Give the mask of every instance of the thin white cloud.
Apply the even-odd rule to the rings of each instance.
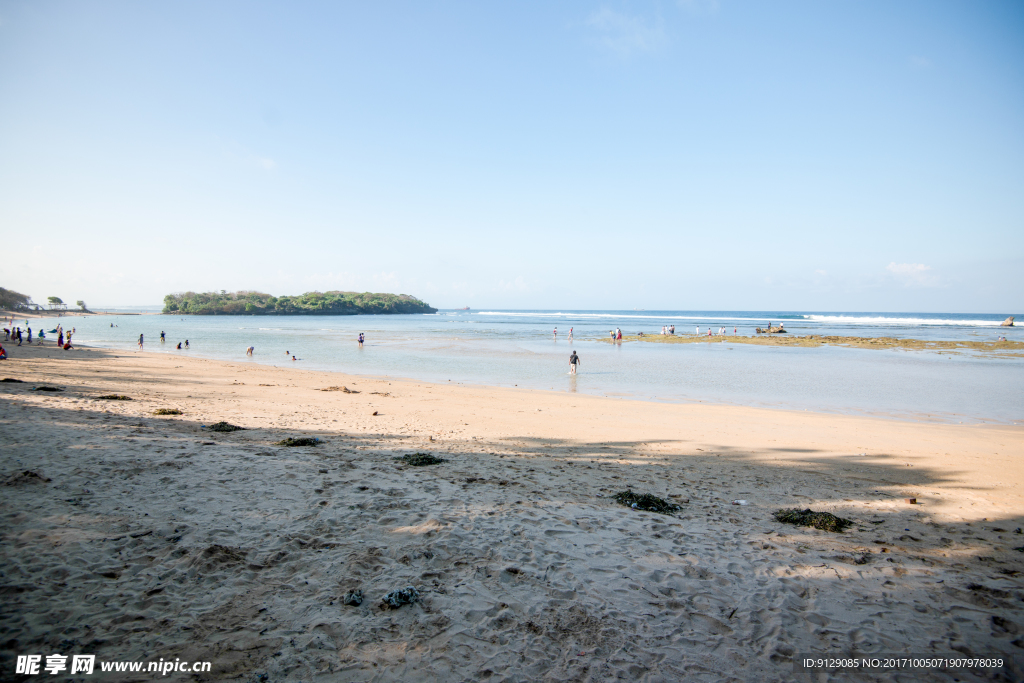
[[[642,17],[629,15],[617,12],[605,6],[588,17],[587,24],[596,34],[598,44],[623,58],[639,52],[652,53],[663,48],[668,42],[661,20],[651,22]]]
[[[932,287],[938,285],[938,279],[936,275],[931,272],[931,267],[924,264],[916,263],[898,263],[892,262],[885,268],[895,279],[908,287]]]
[[[530,290],[530,286],[522,276],[518,276],[513,281],[507,281],[503,279],[498,280],[497,290],[510,291],[514,291],[525,292]]]

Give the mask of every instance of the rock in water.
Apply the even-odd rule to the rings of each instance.
[[[1014,316],[1010,316],[1005,320],[1001,323],[1001,326],[1008,326],[1006,327],[1014,326]]]

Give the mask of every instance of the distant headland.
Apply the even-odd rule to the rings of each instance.
[[[252,291],[239,291],[230,293],[222,290],[221,292],[187,292],[170,294],[164,297],[163,314],[216,315],[331,315],[436,313],[437,309],[414,297],[403,294],[331,291],[325,292],[308,292],[301,295],[276,297],[269,294]]]

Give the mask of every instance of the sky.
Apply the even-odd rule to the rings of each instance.
[[[1022,313],[1024,303],[1024,2],[826,2],[702,0],[650,2],[125,2],[0,0],[0,285],[45,302],[47,295],[99,306],[159,305],[171,291],[258,290],[278,295],[334,289],[410,293],[438,307],[579,309],[904,311]]]

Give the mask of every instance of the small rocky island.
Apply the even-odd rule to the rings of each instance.
[[[213,315],[346,315],[369,314],[412,314],[435,313],[437,309],[414,297],[404,294],[332,291],[324,292],[308,292],[301,295],[276,297],[269,294],[253,291],[195,293],[189,292],[170,294],[164,297],[164,314]]]

